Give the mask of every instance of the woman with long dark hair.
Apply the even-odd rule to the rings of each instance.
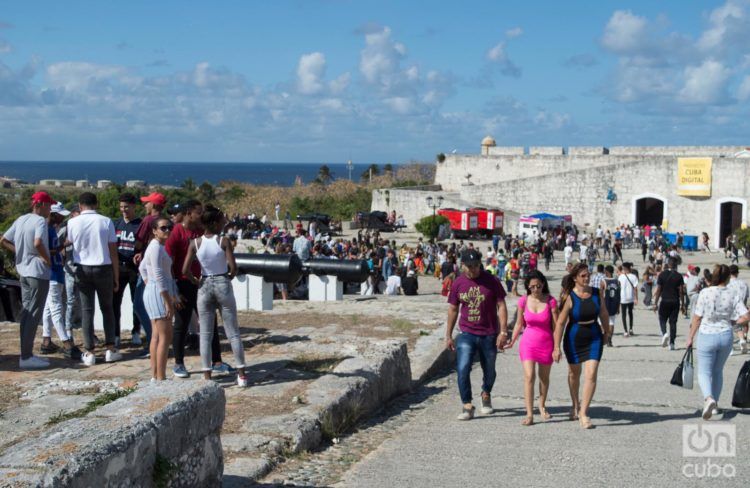
[[[596,388],[598,368],[608,336],[608,316],[601,291],[588,286],[590,274],[586,263],[577,263],[563,281],[563,289],[558,303],[559,313],[554,333],[555,345],[552,358],[558,362],[563,348],[569,365],[568,381],[573,406],[570,413],[570,420],[579,420],[581,427],[588,429],[594,427],[587,413]],[[583,369],[585,373],[582,402],[579,398],[580,375]]]
[[[545,276],[539,270],[532,270],[526,277],[524,283],[527,293],[519,299],[517,318],[509,348],[514,345],[523,330],[523,335],[519,348],[519,354],[524,369],[526,417],[521,424],[527,426],[534,425],[533,410],[535,376],[538,369],[539,381],[539,412],[543,420],[547,421],[551,417],[545,407],[549,385],[549,379],[553,358],[554,338],[553,334],[558,313],[556,300],[550,293],[549,287]]]

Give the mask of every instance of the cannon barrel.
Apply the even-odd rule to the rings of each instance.
[[[265,282],[274,283],[294,283],[303,275],[303,265],[297,254],[284,255],[240,253],[235,255],[237,266],[237,273],[254,275],[263,277]]]
[[[304,262],[304,271],[308,274],[314,274],[319,276],[328,275],[335,276],[342,281],[360,283],[365,281],[369,274],[369,268],[365,260],[343,260],[321,259],[311,259]]]

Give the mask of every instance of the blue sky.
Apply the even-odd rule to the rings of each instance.
[[[80,160],[341,162],[351,157],[357,164],[433,160],[437,152],[479,152],[479,141],[488,133],[505,145],[591,145],[750,144],[750,0],[630,2],[454,2],[326,1],[13,2],[0,9],[0,160]]]

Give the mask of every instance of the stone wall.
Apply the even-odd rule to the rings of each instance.
[[[643,161],[643,158],[630,156],[618,157],[612,157],[605,155],[579,156],[538,154],[534,155],[508,156],[448,155],[443,163],[438,163],[434,182],[447,191],[461,191],[467,182],[466,175],[471,174],[470,182],[476,185],[481,185],[518,179],[533,176],[542,176],[569,171],[630,162],[635,163]]]
[[[750,170],[747,159],[733,158],[714,159],[712,191],[712,197],[685,197],[677,195],[676,177],[677,165],[674,157],[660,157],[638,162],[630,162],[590,168],[585,171],[570,171],[497,183],[464,187],[460,193],[461,199],[474,202],[494,202],[501,208],[527,214],[544,211],[560,214],[572,214],[576,224],[601,225],[608,228],[621,223],[632,224],[634,217],[634,199],[646,196],[661,198],[665,201],[665,218],[668,222],[670,231],[684,231],[689,234],[698,234],[705,231],[716,241],[715,230],[718,219],[717,206],[728,197],[741,201],[747,199]],[[607,202],[607,191],[610,186],[616,189],[617,201],[612,203]],[[745,213],[743,221],[748,220]]]
[[[474,155],[446,155],[446,160],[442,163],[436,163],[435,184],[439,185],[446,191],[458,191],[469,182],[478,185],[507,181],[532,176],[541,176],[582,169],[619,164],[649,162],[655,164],[673,164],[676,156],[714,157],[715,159],[730,158],[745,148],[738,146],[686,146],[664,147],[627,147],[617,146],[609,149],[601,147],[570,147],[564,155],[564,147],[530,147],[528,155],[514,147],[490,147],[490,156]],[[472,175],[468,182],[466,175]]]
[[[129,395],[99,408],[83,417],[71,419],[43,429],[4,451],[0,457],[0,486],[86,487],[107,486],[116,487],[152,487],[158,481],[170,487],[220,487],[222,478],[223,460],[220,433],[224,418],[225,400],[223,389],[215,383],[200,381],[164,381],[157,384],[144,385]]]

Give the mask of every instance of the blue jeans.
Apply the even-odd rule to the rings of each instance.
[[[142,327],[146,334],[146,344],[149,344],[152,336],[152,326],[144,304],[144,296],[145,284],[139,273],[136,286],[133,307],[134,307],[134,311]]]
[[[76,328],[81,328],[81,322],[80,299],[78,291],[78,287],[75,279],[75,275],[65,271],[65,278],[66,303],[65,312],[65,320],[66,328],[69,330]]]
[[[497,353],[496,341],[498,335],[481,336],[461,331],[456,340],[456,355],[458,382],[459,391],[462,402],[466,405],[472,401],[472,395],[470,375],[474,355],[478,352],[480,363],[483,373],[482,391],[490,394],[496,378],[495,362]]]
[[[697,367],[698,380],[704,399],[710,396],[718,402],[723,384],[723,368],[732,350],[733,338],[732,330],[727,330],[717,334],[706,334],[699,332],[697,340],[696,354],[698,362]]]

